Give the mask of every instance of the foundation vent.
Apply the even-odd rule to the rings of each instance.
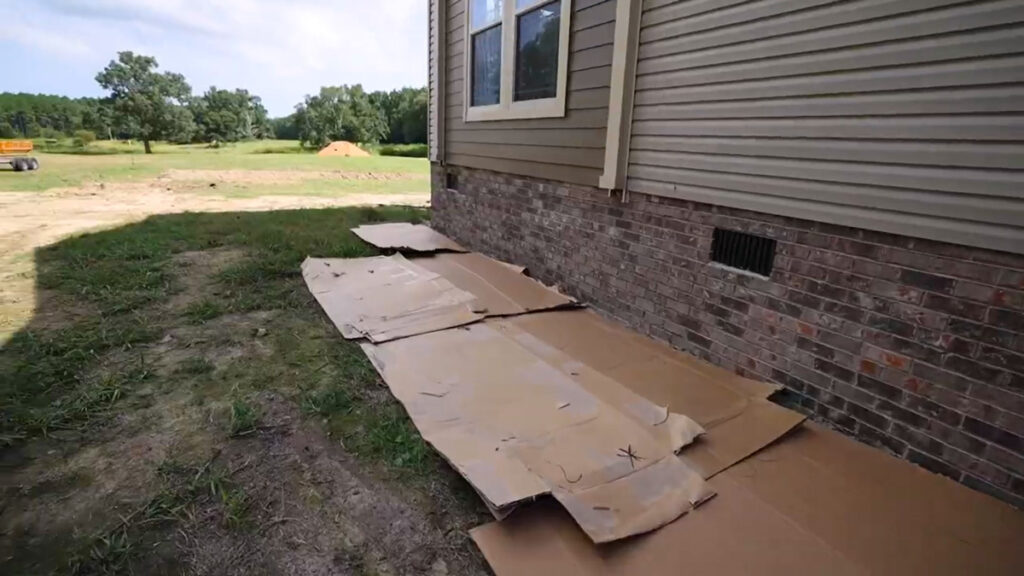
[[[770,276],[772,270],[776,246],[776,240],[757,236],[745,233],[715,228],[713,234],[711,253],[711,261],[764,276]]]

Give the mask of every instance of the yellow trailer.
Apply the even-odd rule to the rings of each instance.
[[[8,164],[17,172],[32,170],[36,170],[40,167],[37,159],[28,155],[33,149],[33,143],[28,140],[0,140],[0,165]]]

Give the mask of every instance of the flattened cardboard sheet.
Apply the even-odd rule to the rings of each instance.
[[[576,305],[573,300],[497,261],[475,253],[440,253],[433,256],[408,260],[400,254],[358,259],[308,259],[302,265],[303,275],[310,290],[346,338],[365,338],[378,342],[471,323],[485,317],[510,315]]]
[[[362,225],[352,229],[354,233],[366,242],[378,248],[419,252],[423,253],[440,251],[467,252],[467,250],[452,240],[423,224],[412,224],[404,222],[367,225]]]
[[[536,313],[509,319],[509,323],[532,337],[522,343],[543,358],[558,356],[571,362],[564,369],[572,370],[577,365],[585,365],[603,374],[657,405],[665,406],[672,412],[687,415],[705,428],[707,433],[681,452],[681,458],[704,477],[709,478],[760,449],[800,424],[806,417],[765,400],[778,387],[744,378],[623,328],[586,309]]]
[[[644,574],[650,576],[689,574],[758,574],[786,576],[797,574],[847,574],[1012,575],[1024,573],[1024,513],[992,498],[808,422],[787,437],[715,477],[708,483],[718,494],[714,499],[652,534],[604,546],[593,546],[558,507],[537,503],[505,520],[476,528],[470,533],[498,576],[544,574],[593,575]]]
[[[703,431],[694,421],[652,403],[596,371],[552,351],[542,358],[522,344],[533,338],[504,319],[490,319],[483,322],[379,344],[363,343],[365,352],[421,433],[474,487],[492,508],[500,509],[550,493],[563,503],[583,530],[596,542],[609,541],[656,529],[710,497],[702,478],[674,455]]]
[[[441,276],[459,288],[472,294],[477,298],[471,305],[473,310],[488,316],[503,316],[520,314],[575,305],[575,300],[523,274],[521,269],[477,253],[439,253],[432,256],[414,259],[416,264]]]
[[[308,288],[346,339],[366,338],[374,342],[383,342],[393,339],[466,324],[479,320],[483,316],[472,311],[470,305],[476,297],[458,288],[437,274],[428,271],[407,260],[400,253],[389,257],[384,256],[356,259],[323,259],[307,258],[302,265],[302,272]]]

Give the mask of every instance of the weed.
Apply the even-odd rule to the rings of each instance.
[[[362,426],[347,437],[346,442],[361,456],[384,462],[393,467],[403,471],[417,473],[429,473],[432,469],[432,453],[401,407],[397,403],[381,407],[368,407],[361,412],[365,419]]]
[[[237,436],[250,433],[256,429],[260,416],[258,409],[244,400],[238,399],[232,402],[230,412],[230,436]]]
[[[184,314],[190,324],[196,325],[205,323],[210,320],[222,315],[224,311],[223,307],[218,302],[208,299],[203,299],[189,304],[184,312]]]

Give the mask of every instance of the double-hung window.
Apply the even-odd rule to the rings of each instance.
[[[565,115],[571,0],[466,0],[468,7],[466,15],[465,107],[465,121],[477,121],[528,118],[560,117]]]

